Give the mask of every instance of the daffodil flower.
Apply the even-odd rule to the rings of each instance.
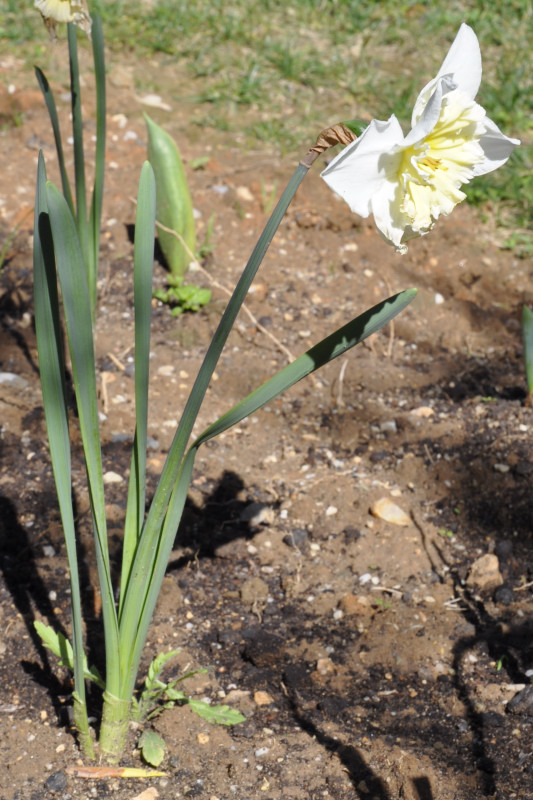
[[[373,214],[377,226],[384,238],[400,252],[407,251],[405,241],[430,232],[440,214],[447,215],[466,196],[460,188],[474,177],[489,172],[503,165],[520,142],[504,135],[474,99],[480,85],[482,70],[479,43],[473,30],[463,23],[436,77],[425,86],[418,97],[412,114],[411,131],[404,137],[400,124],[394,115],[386,121],[373,120],[358,139],[346,147],[320,174],[328,185],[347,202],[353,211],[363,217]]]
[[[72,22],[84,30],[90,37],[91,25],[91,19],[88,12],[86,0],[35,0],[34,5],[40,12],[48,29],[53,38],[55,38],[55,29],[57,23],[67,23]]]

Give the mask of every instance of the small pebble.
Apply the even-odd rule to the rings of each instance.
[[[272,524],[274,520],[274,511],[272,507],[262,502],[253,502],[246,506],[241,513],[239,517],[240,521],[247,522],[252,527],[256,527],[263,524],[268,525]]]
[[[494,601],[498,604],[506,606],[510,605],[513,601],[514,597],[513,591],[509,586],[502,585],[495,590],[494,595]]]
[[[400,526],[408,526],[412,524],[411,518],[397,505],[390,500],[389,498],[383,497],[374,502],[371,506],[370,511],[373,516],[393,524]]]
[[[265,746],[259,748],[255,750],[255,756],[257,757],[261,757],[268,754],[269,750],[269,748]]]
[[[507,705],[507,710],[511,713],[520,715],[533,716],[533,685],[528,685],[520,691],[511,699]]]
[[[483,591],[493,590],[503,584],[503,579],[499,569],[499,562],[496,555],[488,553],[475,560],[472,565],[466,582],[469,587],[474,587]]]
[[[388,420],[390,421],[385,421],[381,423],[379,427],[381,432],[386,433],[397,433],[398,427],[397,429],[397,424],[395,420]]]
[[[507,539],[503,539],[496,543],[494,552],[500,561],[505,561],[512,554],[513,548],[513,542]]]
[[[254,198],[253,194],[247,186],[239,186],[235,190],[237,198],[242,201],[247,202],[253,202]]]
[[[290,547],[299,548],[306,543],[308,538],[308,534],[306,530],[302,528],[293,528],[288,534],[284,535],[282,540],[284,544],[288,545]]]
[[[270,705],[274,702],[273,698],[265,691],[259,690],[254,693],[253,699],[257,706],[261,706]]]
[[[0,385],[5,385],[15,389],[21,389],[25,388],[28,384],[27,380],[13,373],[5,372],[0,372]]]
[[[65,790],[67,786],[67,777],[65,773],[60,771],[54,773],[45,781],[45,785],[48,791],[55,792],[60,792]]]
[[[103,481],[105,485],[116,483],[123,483],[123,477],[117,473],[113,471],[107,471],[103,476]]]

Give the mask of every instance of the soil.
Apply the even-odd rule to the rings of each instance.
[[[44,149],[50,177],[57,181],[57,161],[43,103],[29,79],[14,92],[1,94],[3,175],[0,195],[2,241],[21,223],[7,250],[0,278],[0,371],[18,376],[0,385],[1,421],[0,462],[0,722],[0,797],[6,800],[60,798],[162,798],[338,800],[465,800],[530,798],[533,784],[531,675],[532,671],[532,410],[527,407],[520,332],[521,304],[532,301],[532,264],[504,250],[488,208],[484,219],[464,205],[399,257],[381,240],[370,221],[360,220],[330,194],[315,170],[306,178],[274,241],[246,303],[259,325],[243,312],[223,354],[198,422],[198,431],[288,361],[276,339],[295,355],[379,300],[411,285],[420,288],[417,300],[386,329],[200,451],[186,509],[147,644],[144,665],[159,651],[181,648],[168,674],[190,667],[208,667],[184,686],[190,695],[236,706],[247,722],[230,729],[208,725],[184,706],[164,711],[153,723],[168,745],[163,778],[87,780],[65,771],[82,763],[70,725],[71,684],[40,644],[32,628],[35,618],[69,631],[67,564],[47,448],[32,317],[31,210],[38,147]],[[184,401],[227,298],[219,284],[231,290],[265,222],[265,197],[282,189],[297,163],[258,146],[252,153],[226,134],[193,125],[194,111],[169,100],[173,111],[147,110],[179,140],[197,212],[200,241],[214,213],[213,249],[192,281],[213,286],[213,301],[200,313],[171,317],[168,308],[154,302],[150,402],[150,493],[154,487]],[[111,65],[108,104],[108,163],[96,332],[105,468],[117,477],[108,487],[111,548],[119,550],[133,425],[132,231],[137,179],[146,151],[142,110],[133,79],[141,66],[122,62]],[[84,601],[88,628],[97,629],[100,609],[94,582],[88,498],[74,425],[74,484],[84,568]],[[373,504],[384,497],[406,513],[401,525],[384,520]],[[169,65],[144,64],[161,86],[172,85]],[[2,60],[2,84],[10,84],[20,65],[15,58]],[[141,766],[133,732],[123,764]],[[88,143],[94,128],[88,71],[86,125]],[[165,270],[157,263],[155,283],[165,286]],[[102,663],[98,646],[93,644],[90,663]],[[68,125],[68,104],[60,101],[60,118]],[[201,170],[192,168],[195,159],[208,156]]]

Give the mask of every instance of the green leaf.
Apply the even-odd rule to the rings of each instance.
[[[35,209],[33,266],[34,268],[34,296],[35,326],[43,400],[50,453],[68,559],[71,590],[71,610],[73,646],[74,704],[74,721],[79,733],[82,752],[88,758],[94,758],[94,750],[90,733],[85,698],[83,631],[80,588],[71,477],[71,463],[67,400],[65,382],[64,344],[63,340],[54,248],[46,197],[46,173],[43,155],[39,152]]]
[[[124,595],[129,579],[131,565],[144,522],[146,499],[146,465],[150,350],[151,300],[154,254],[154,237],[156,206],[156,189],[153,171],[149,163],[145,162],[140,173],[135,230],[134,257],[135,356],[135,409],[136,423],[128,489],[121,572],[121,589],[119,601],[119,620],[122,616]]]
[[[59,121],[53,93],[49,85],[47,78],[39,67],[35,67],[36,76],[44,98],[48,111],[55,141],[61,178],[63,192],[72,214],[76,213],[75,212],[74,204],[64,157]]]
[[[324,339],[275,375],[207,428],[193,443],[191,450],[197,449],[201,444],[227,430],[308,375],[344,353],[380,329],[405,308],[416,297],[417,289],[409,289],[385,300],[365,312]]]
[[[166,304],[173,306],[172,316],[176,316],[187,311],[196,312],[210,301],[212,294],[211,290],[190,284],[170,286],[168,289],[154,289],[153,296],[157,299]]]
[[[43,643],[54,655],[60,659],[60,664],[74,672],[74,661],[73,650],[70,641],[63,634],[44,624],[38,620],[34,620],[34,626]],[[96,667],[89,668],[85,656],[83,658],[83,668],[84,678],[97,684],[100,688],[105,689],[105,684]]]
[[[151,766],[158,767],[162,761],[164,757],[166,749],[166,745],[162,737],[152,730],[144,730],[141,735],[138,742],[138,746],[141,751],[143,759]]]
[[[192,202],[183,165],[179,151],[172,137],[145,114],[145,119],[148,131],[148,158],[154,170],[157,190],[157,220],[172,232],[159,229],[158,236],[160,245],[172,275],[182,277],[193,259],[196,245],[195,227]]]
[[[531,396],[533,392],[533,312],[529,307],[524,305],[522,312],[522,330],[525,367],[528,392]]]
[[[145,683],[146,690],[151,690],[158,680],[161,673],[168,661],[175,657],[180,653],[180,649],[178,649],[165,653],[161,653],[153,659],[149,666],[147,676]]]
[[[106,526],[106,513],[99,426],[95,366],[95,358],[88,284],[80,242],[74,220],[64,197],[52,183],[48,182],[46,186],[46,198],[63,304],[65,322],[79,422],[85,460],[92,515],[98,573],[102,602],[104,625],[106,668],[106,688],[111,695],[118,696],[120,691],[120,657],[118,637],[118,625],[111,574]]]
[[[129,697],[133,691],[139,664],[150,621],[156,604],[186,499],[194,462],[194,453],[185,451],[201,405],[223,348],[255,275],[274,235],[289,205],[309,169],[304,165],[299,164],[264,229],[237,284],[206,353],[185,407],[147,516],[131,570],[131,575],[127,585],[120,630],[122,651],[127,654],[128,685],[124,693]],[[139,612],[140,597],[144,605]]]
[[[236,709],[232,708],[227,705],[220,705],[212,706],[202,701],[187,698],[186,702],[197,715],[212,724],[219,724],[229,726],[235,725],[243,722],[247,719]]]
[[[173,685],[165,686],[165,693],[169,699],[172,703],[181,702],[187,702],[188,699],[184,692],[180,690],[176,690]]]

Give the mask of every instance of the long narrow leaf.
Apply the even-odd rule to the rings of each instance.
[[[268,402],[303,378],[344,353],[380,329],[405,308],[416,297],[417,289],[409,289],[387,299],[368,310],[317,344],[293,362],[285,367],[207,428],[193,443],[193,447],[197,448],[203,443],[225,431],[256,411]]]
[[[71,482],[71,460],[66,391],[64,378],[65,372],[54,251],[48,213],[46,193],[46,176],[44,160],[40,152],[38,165],[34,236],[34,259],[35,323],[43,399],[53,471],[56,486],[69,567],[71,593],[74,686],[76,699],[76,723],[80,732],[82,749],[91,758],[93,750],[88,723],[85,696],[83,633],[80,588]]]
[[[188,451],[171,497],[158,545],[157,556],[151,559],[154,565],[145,594],[144,606],[141,613],[138,606],[135,610],[137,623],[135,641],[129,657],[129,666],[124,662],[123,675],[129,674],[128,691],[133,691],[136,673],[142,650],[181,517],[186,499],[196,453],[200,445],[237,423],[307,375],[339,356],[377,331],[405,308],[416,297],[416,289],[410,289],[381,302],[320,342],[274,376],[204,431],[194,442]]]
[[[154,560],[164,559],[164,554],[171,551],[172,541],[161,544],[161,537],[173,538],[172,525],[163,524],[171,496],[181,478],[182,462],[189,438],[212,375],[237,315],[265,254],[282,219],[300,184],[308,171],[308,167],[300,164],[289,182],[257,243],[236,287],[210,344],[186,405],[154,496],[132,567],[124,601],[133,611],[124,613],[121,619],[121,639],[126,649],[135,648],[135,640],[139,638],[133,610],[147,597],[154,570]],[[159,575],[164,574],[165,565],[157,564],[155,570]],[[175,496],[182,497],[179,490]]]
[[[190,449],[185,457],[169,502],[169,508],[149,564],[150,570],[143,595],[138,596],[137,606],[132,605],[131,597],[121,620],[121,672],[123,681],[122,696],[130,697],[134,689],[141,656],[170,555],[186,501],[197,449]],[[126,639],[123,630],[129,632],[130,628],[134,631],[131,643]]]
[[[111,579],[106,527],[105,504],[99,432],[94,350],[92,332],[91,313],[85,268],[75,224],[64,197],[53,184],[47,183],[46,194],[64,310],[73,378],[86,465],[91,509],[94,523],[97,563],[103,609],[106,657],[106,685],[109,692],[115,694],[119,685],[118,666],[118,625]]]
[[[533,313],[529,307],[524,304],[522,312],[522,332],[524,352],[524,359],[528,392],[530,398],[533,393]]]
[[[154,174],[151,166],[147,161],[143,166],[140,177],[136,218],[134,252],[135,355],[135,391],[136,427],[131,464],[123,549],[121,587],[127,587],[132,560],[139,540],[144,519],[145,507],[146,459],[147,435],[150,338],[152,282],[154,251],[154,240],[156,209],[156,191]]]
[[[40,68],[36,66],[35,70],[37,79],[43,95],[48,111],[51,123],[56,146],[63,193],[67,201],[72,214],[75,214],[73,199],[65,163],[58,117],[53,93],[45,76]]]

